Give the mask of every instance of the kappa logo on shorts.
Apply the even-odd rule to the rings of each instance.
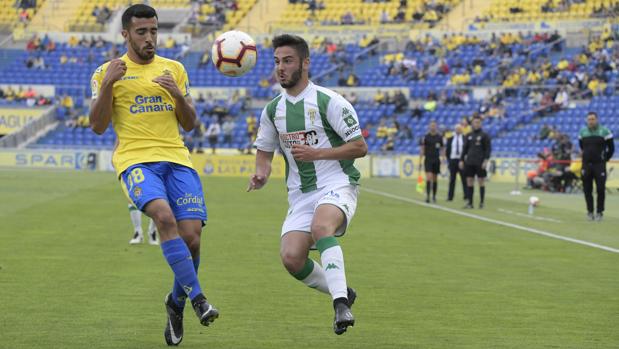
[[[140,197],[142,195],[142,191],[141,187],[135,187],[133,191],[134,196],[136,197]]]
[[[325,197],[331,197],[338,198],[339,200],[340,196],[340,195],[332,190],[325,194]]]

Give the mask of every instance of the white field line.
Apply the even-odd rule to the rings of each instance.
[[[564,236],[557,234],[540,230],[519,225],[503,221],[497,220],[458,210],[433,204],[428,204],[421,201],[376,190],[365,187],[361,187],[362,190],[371,193],[396,200],[402,201],[417,205],[440,210],[466,217],[494,224],[516,229],[543,236],[555,239],[573,243],[598,249],[613,253],[619,254],[619,249],[586,241]]]
[[[562,223],[562,221],[552,218],[545,217],[541,216],[531,215],[513,211],[501,208],[498,208],[497,211],[526,218],[535,220],[552,222],[555,223]]]

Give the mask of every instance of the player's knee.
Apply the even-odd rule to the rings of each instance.
[[[323,223],[318,223],[316,222],[311,224],[311,232],[313,237],[315,241],[317,241],[324,237],[333,236],[335,232],[335,228],[327,225]]]
[[[290,273],[295,273],[299,271],[303,268],[306,258],[307,257],[289,250],[281,250],[280,255],[281,259],[284,266]]]
[[[177,223],[175,218],[172,212],[162,211],[158,211],[152,217],[156,223],[157,226],[160,232],[167,232],[176,228]]]
[[[199,256],[200,246],[200,240],[199,236],[193,235],[188,238],[184,239],[192,256],[194,257]]]

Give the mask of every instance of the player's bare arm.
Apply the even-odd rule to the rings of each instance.
[[[196,114],[191,97],[189,96],[184,96],[171,74],[165,74],[154,79],[153,82],[157,83],[162,87],[169,92],[176,102],[176,107],[175,114],[182,128],[188,132],[194,129],[196,122]]]
[[[292,153],[295,159],[299,161],[308,162],[319,160],[350,160],[363,157],[367,154],[367,145],[363,138],[351,141],[338,147],[330,148],[316,148],[306,145],[292,145]]]
[[[274,154],[273,152],[269,152],[257,150],[256,157],[256,172],[250,178],[248,187],[246,191],[256,190],[262,188],[266,183],[271,172],[271,165]]]
[[[92,100],[90,111],[89,119],[92,130],[98,134],[103,134],[107,128],[111,120],[113,105],[113,87],[114,83],[120,80],[125,74],[127,70],[126,63],[120,59],[113,59],[108,66],[106,73],[101,83],[101,85],[98,98]]]

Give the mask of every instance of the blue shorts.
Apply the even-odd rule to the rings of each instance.
[[[184,220],[207,220],[207,212],[200,178],[194,169],[181,165],[169,162],[153,162],[137,164],[130,167],[121,174],[122,183],[129,197],[136,207],[141,210],[151,201],[157,199],[163,199],[168,202],[177,221]]]

